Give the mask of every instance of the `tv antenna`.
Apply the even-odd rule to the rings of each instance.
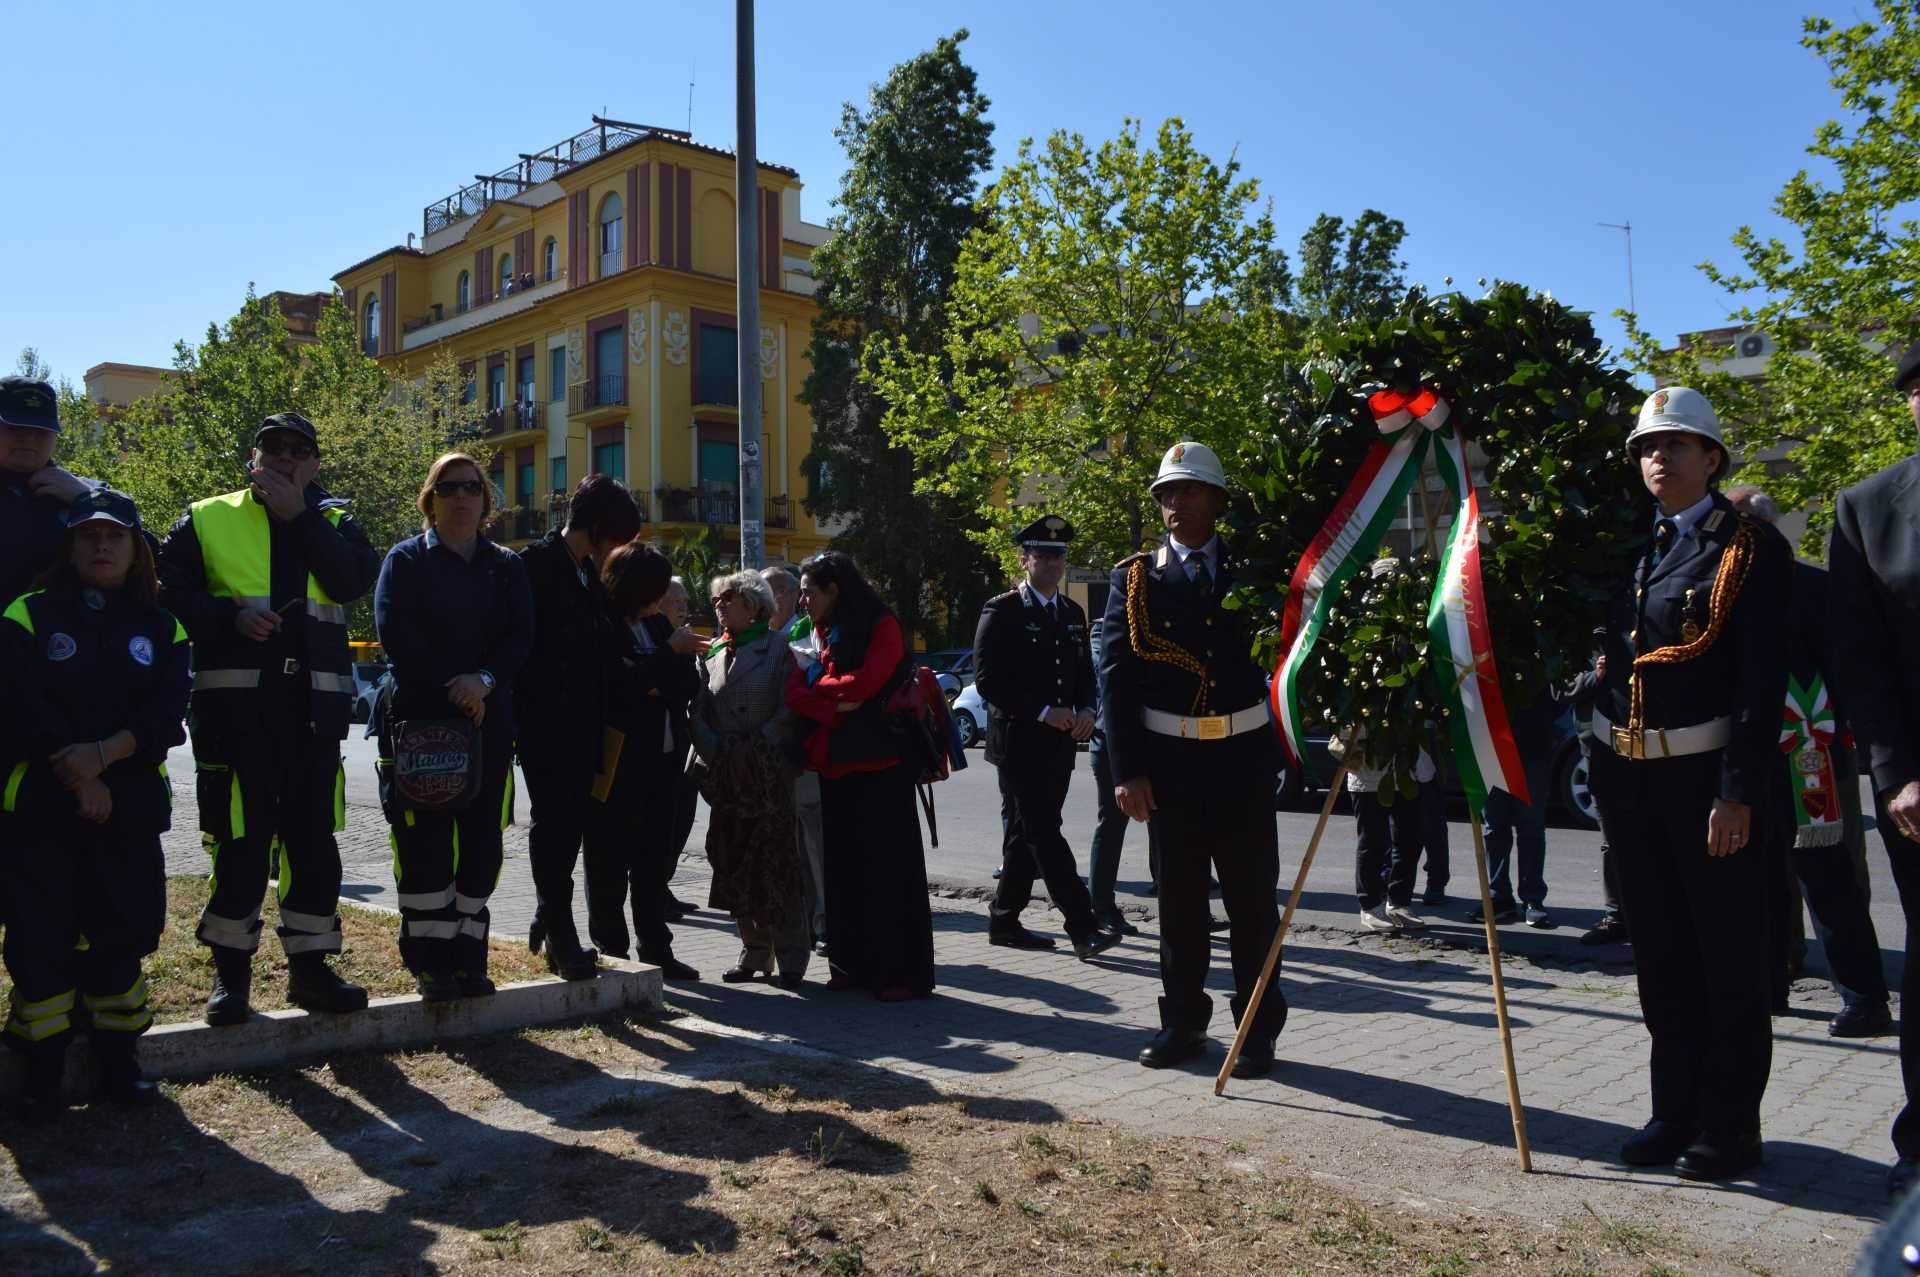
[[[1632,226],[1630,220],[1619,224],[1600,222],[1595,224],[1603,228],[1623,230],[1625,241],[1627,273],[1629,289],[1629,313],[1637,316],[1637,306],[1635,298],[1632,251],[1631,246]]]
[[[687,110],[687,122],[686,131],[690,138],[692,134],[692,124],[695,82],[697,74],[697,59],[694,59],[690,67],[689,88]]]

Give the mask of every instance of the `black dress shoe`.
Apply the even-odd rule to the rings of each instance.
[[[661,955],[653,955],[642,952],[639,956],[639,961],[657,966],[661,969],[664,980],[684,982],[691,982],[699,980],[699,971],[669,954]]]
[[[1632,1166],[1660,1166],[1672,1164],[1693,1142],[1697,1134],[1696,1128],[1675,1122],[1654,1119],[1623,1144],[1620,1155],[1622,1162]]]
[[[1422,896],[1422,904],[1431,907],[1436,907],[1446,905],[1448,898],[1444,887],[1429,886]]]
[[[1624,944],[1629,942],[1629,932],[1624,920],[1616,915],[1607,915],[1580,937],[1580,944],[1591,946],[1611,944]]]
[[[1149,1068],[1167,1068],[1197,1057],[1205,1052],[1208,1040],[1206,1034],[1200,1030],[1163,1029],[1138,1053],[1138,1062]]]
[[[1268,1076],[1274,1066],[1275,1056],[1273,1044],[1249,1041],[1236,1059],[1231,1070],[1231,1077],[1242,1079],[1256,1079]]]
[[[1920,1160],[1912,1157],[1900,1157],[1888,1171],[1886,1183],[1889,1198],[1902,1197],[1920,1176]]]
[[[721,973],[721,978],[723,982],[731,984],[750,982],[764,973],[758,968],[742,964],[726,970]]]
[[[1057,946],[1053,938],[1039,935],[1021,927],[1019,930],[1000,933],[989,933],[988,941],[990,945],[1029,950],[1051,949]]]
[[[1684,1178],[1699,1181],[1715,1181],[1731,1178],[1759,1166],[1763,1161],[1762,1143],[1757,1131],[1727,1136],[1703,1135],[1686,1149],[1674,1163],[1674,1172]]]
[[[1844,1009],[1830,1020],[1827,1030],[1830,1036],[1837,1038],[1865,1038],[1883,1035],[1893,1031],[1894,1023],[1888,1007],[1883,1004],[1858,1004]]]
[[[1084,962],[1118,944],[1121,938],[1118,934],[1097,929],[1085,936],[1072,941],[1075,957]]]
[[[795,971],[785,971],[778,974],[775,978],[775,982],[780,988],[790,991],[798,990],[802,986],[804,979],[804,973]]]
[[[1126,919],[1124,914],[1115,912],[1110,914],[1103,915],[1097,919],[1097,924],[1101,929],[1119,936],[1132,936],[1140,934],[1139,928]]]

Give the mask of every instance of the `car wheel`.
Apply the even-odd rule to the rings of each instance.
[[[1276,810],[1290,810],[1297,809],[1303,801],[1305,788],[1303,775],[1301,769],[1291,766],[1283,766],[1277,779],[1274,798]]]
[[[1589,776],[1589,758],[1576,748],[1560,770],[1558,793],[1561,807],[1576,824],[1591,829],[1599,829],[1599,814],[1591,792]]]
[[[969,711],[962,709],[954,712],[954,721],[960,737],[962,748],[973,748],[978,742],[979,730],[975,719]]]

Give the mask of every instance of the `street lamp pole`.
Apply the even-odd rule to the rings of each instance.
[[[762,494],[762,375],[760,365],[760,270],[755,93],[754,0],[736,0],[736,75],[737,139],[736,168],[737,252],[736,259],[739,435],[739,504],[742,569],[758,569],[766,566]]]

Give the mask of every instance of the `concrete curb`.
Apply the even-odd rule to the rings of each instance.
[[[593,980],[567,981],[554,979],[502,985],[493,996],[427,1004],[416,995],[373,999],[365,1011],[345,1015],[315,1014],[296,1009],[257,1013],[245,1024],[216,1028],[194,1021],[157,1026],[141,1037],[138,1056],[148,1078],[180,1079],[274,1067],[299,1060],[355,1052],[382,1052],[425,1046],[440,1041],[501,1033],[542,1024],[664,1004],[662,971],[653,965],[603,958],[600,974]],[[72,1097],[91,1095],[96,1071],[90,1044],[68,1054],[66,1089]],[[0,1098],[13,1098],[24,1081],[24,1064],[16,1052],[0,1051]]]

